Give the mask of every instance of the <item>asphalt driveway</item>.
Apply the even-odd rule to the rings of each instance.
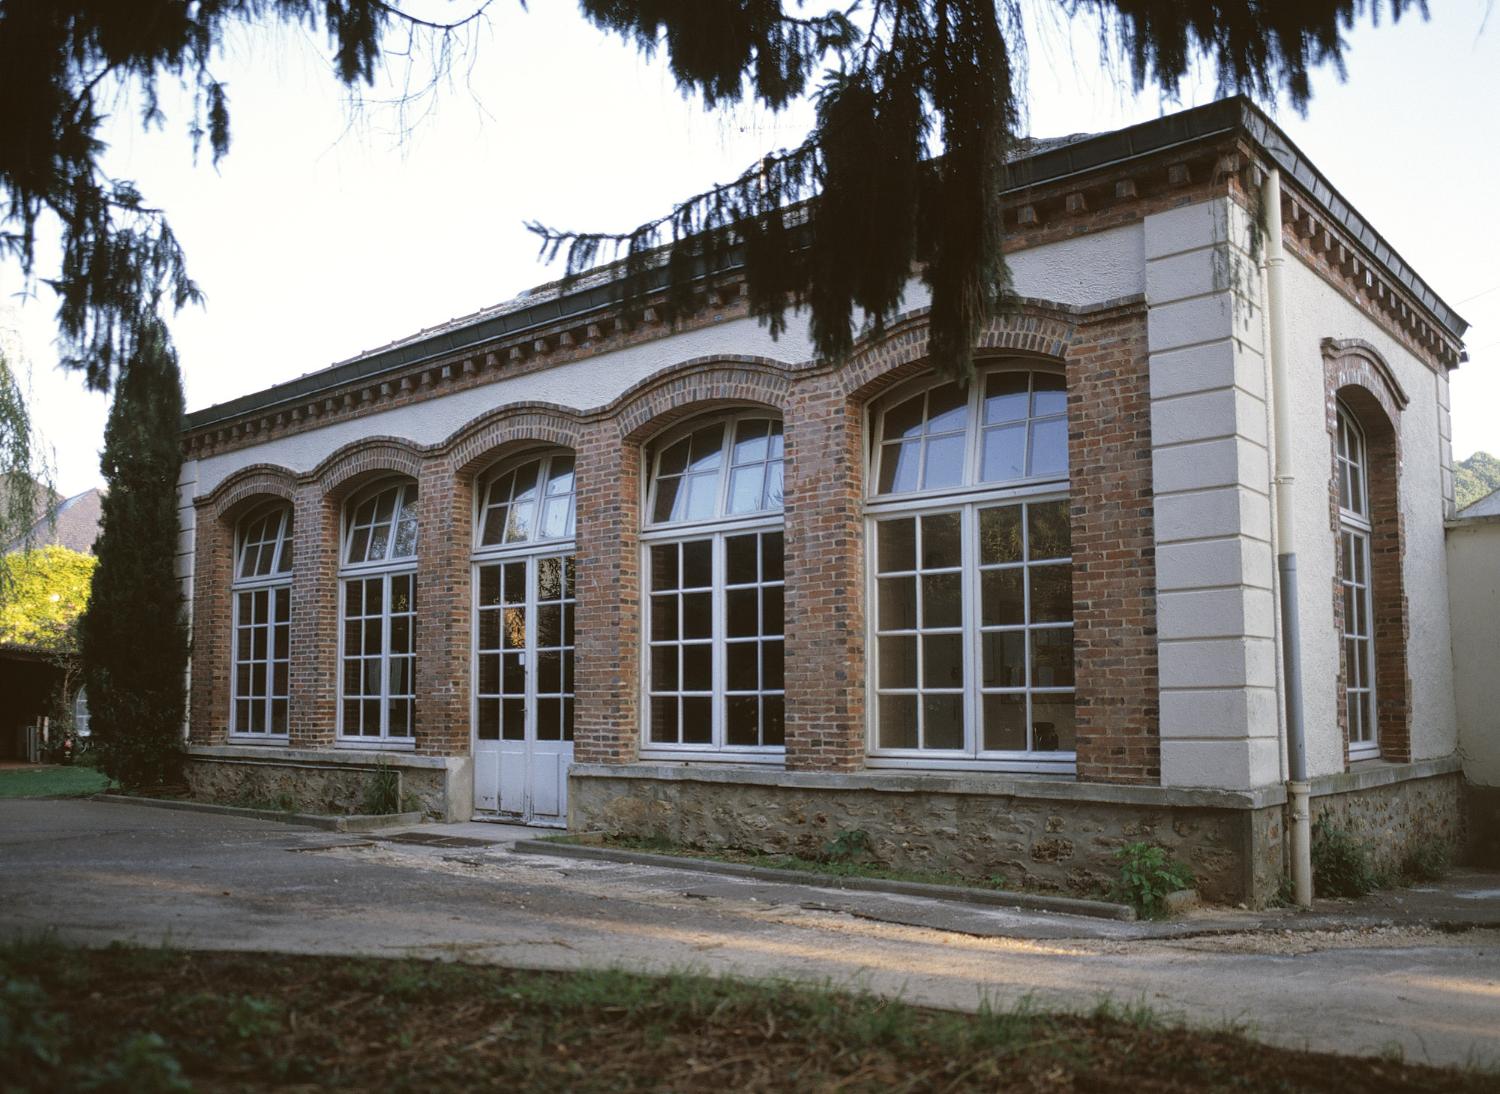
[[[960,1009],[1029,998],[1041,1007],[1088,1008],[1107,996],[1202,1025],[1238,1024],[1268,1041],[1342,1052],[1404,1051],[1408,1058],[1443,1063],[1500,1062],[1500,931],[1358,925],[1318,931],[1214,929],[1176,939],[1149,938],[1135,925],[752,881],[695,872],[515,854],[507,845],[530,831],[494,825],[425,826],[417,836],[448,835],[447,846],[324,832],[255,820],[82,800],[0,802],[0,937],[55,931],[64,940],[96,945],[118,940],[195,948],[442,957],[541,968],[621,966],[639,970],[677,969],[830,982]]]

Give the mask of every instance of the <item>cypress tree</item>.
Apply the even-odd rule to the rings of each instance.
[[[107,484],[89,606],[80,623],[79,640],[95,738],[103,770],[127,787],[148,787],[176,781],[180,762],[188,646],[181,594],[174,566],[178,535],[177,484],[181,464],[179,435],[184,405],[178,361],[164,324],[154,317],[142,322],[133,341],[135,348],[117,384],[105,432],[101,466]]]

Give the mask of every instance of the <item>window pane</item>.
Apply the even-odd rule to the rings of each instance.
[[[686,475],[683,481],[687,492],[687,501],[673,516],[673,520],[701,520],[715,517],[718,502],[719,478],[717,474]]]
[[[756,691],[759,687],[759,643],[751,641],[730,643],[726,647],[726,688],[731,691]]]
[[[746,696],[728,696],[726,700],[726,743],[735,746],[753,746],[759,744],[759,701],[755,695]]]
[[[650,551],[651,575],[651,588],[655,590],[674,589],[678,587],[678,545],[673,544],[651,546]]]
[[[743,420],[737,424],[733,449],[732,462],[736,465],[762,463],[767,459],[768,449],[769,422],[765,420]]]
[[[650,740],[655,743],[678,743],[678,699],[673,698],[653,698],[651,702],[651,714],[649,730]]]
[[[782,461],[775,461],[768,464],[766,470],[765,488],[762,509],[769,511],[779,510],[783,507],[784,499],[784,466]]]
[[[712,648],[709,643],[687,644],[681,647],[682,654],[681,669],[682,673],[681,690],[685,692],[708,692],[712,690]]]
[[[758,579],[757,555],[760,536],[753,534],[727,537],[725,541],[726,553],[726,584],[731,585],[741,585],[753,583]]]
[[[934,439],[928,442],[924,472],[924,489],[936,489],[958,485],[962,482],[964,473],[965,435],[958,434]]]
[[[1072,632],[1071,628],[1032,630],[1033,687],[1072,687],[1074,682]]]
[[[687,470],[699,472],[716,469],[721,466],[725,424],[721,422],[702,427],[691,435],[691,457]]]
[[[1071,565],[1051,565],[1031,568],[1031,618],[1033,622],[1071,621],[1072,617]]]
[[[651,638],[657,641],[670,641],[678,638],[678,596],[671,594],[654,596],[651,601],[650,609],[651,619]]]
[[[650,689],[657,692],[678,691],[678,647],[673,645],[651,647]]]
[[[917,684],[917,639],[913,636],[887,636],[878,637],[878,669],[877,686],[882,689],[903,688],[915,688]]]
[[[957,694],[926,694],[923,701],[923,748],[953,750],[962,748],[964,744],[963,721],[963,697]]]
[[[879,745],[883,748],[908,749],[917,747],[917,697],[912,695],[882,695],[879,699]]]
[[[665,476],[679,474],[685,470],[691,442],[691,437],[684,437],[662,451],[659,463],[659,475]]]
[[[1047,476],[1064,474],[1068,469],[1067,450],[1067,425],[1064,419],[1050,419],[1033,422],[1031,426],[1029,472],[1030,476]]]
[[[986,430],[984,434],[981,479],[986,482],[1001,482],[1024,477],[1025,473],[1024,466],[1026,427],[1023,423]]]
[[[1071,553],[1070,522],[1066,500],[1031,504],[1027,506],[1028,520],[1029,558],[1033,560],[1068,557]]]
[[[771,582],[784,580],[784,533],[778,531],[761,534],[761,556],[762,580]]]
[[[1064,377],[1054,374],[1038,372],[1031,374],[1033,397],[1031,415],[1037,417],[1066,413],[1066,391]]]
[[[671,517],[682,482],[681,477],[657,478],[655,485],[656,496],[652,514],[653,523],[659,523],[669,521]]]
[[[878,624],[881,630],[904,630],[916,628],[916,594],[914,577],[894,578],[882,578],[877,582],[878,596]]]
[[[759,598],[757,590],[752,588],[732,589],[726,593],[726,635],[731,638],[755,636],[759,630],[758,610]]]
[[[784,745],[784,698],[779,695],[767,695],[762,698],[762,745],[779,747]]]
[[[986,694],[983,699],[984,720],[983,739],[983,749],[991,751],[1024,751],[1027,747],[1027,737],[1025,724],[1026,710],[1026,698],[1024,694]]]
[[[922,430],[925,394],[918,394],[885,411],[883,425],[883,438],[888,441],[919,436]]]
[[[880,493],[900,493],[916,489],[920,454],[920,442],[909,441],[899,444],[886,444],[882,446],[879,488]]]
[[[961,620],[961,575],[957,573],[927,574],[922,576],[922,625],[927,628],[959,627]]]
[[[732,514],[740,514],[758,511],[761,507],[765,469],[763,465],[754,465],[747,467],[736,468],[731,474],[730,493],[728,504],[728,512]]]
[[[951,382],[928,390],[927,423],[926,433],[933,434],[962,430],[966,424],[968,397],[966,391]]]
[[[684,743],[706,744],[712,741],[712,699],[705,697],[686,697],[681,700],[682,718],[682,739]]]
[[[982,684],[987,687],[1026,687],[1025,658],[1025,631],[1017,630],[983,634],[981,641],[982,663]]]
[[[1033,748],[1038,751],[1075,751],[1075,721],[1072,695],[1038,695],[1033,698]]]
[[[963,640],[961,634],[945,635],[924,635],[923,640],[923,687],[928,688],[961,688],[964,682],[963,659]]]
[[[769,691],[784,690],[784,642],[777,640],[769,640],[762,643],[762,688]]]
[[[961,564],[961,518],[959,513],[945,513],[932,516],[923,516],[921,525],[922,541],[922,566],[924,570],[955,568]]]
[[[682,565],[683,569],[682,588],[706,588],[712,585],[712,540],[700,540],[682,544]]]
[[[706,639],[711,637],[711,593],[703,592],[682,595],[682,637],[688,639]]]
[[[997,563],[1017,562],[1022,559],[1021,506],[1006,506],[981,510],[979,515],[980,563],[985,565]]]
[[[784,630],[784,590],[782,586],[763,587],[761,594],[762,608],[762,634],[769,636],[782,634]]]
[[[1023,371],[1003,371],[989,374],[986,379],[984,406],[984,423],[989,424],[1004,422],[1023,421],[1027,416],[1027,395],[1029,374]]]
[[[898,571],[910,571],[915,569],[915,520],[910,518],[880,521],[877,525],[877,556],[878,572],[887,573]]]
[[[982,600],[982,623],[987,626],[1000,625],[1016,625],[1024,623],[1024,600],[1022,580],[1025,571],[1018,567],[998,570],[989,570],[981,572]]]

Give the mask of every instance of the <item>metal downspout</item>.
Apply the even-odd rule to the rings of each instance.
[[[1295,539],[1293,433],[1290,418],[1290,363],[1286,348],[1284,300],[1284,251],[1282,233],[1280,172],[1274,165],[1269,171],[1262,192],[1266,241],[1267,313],[1270,341],[1275,439],[1273,480],[1277,524],[1276,541],[1285,695],[1289,779],[1287,785],[1290,820],[1289,830],[1294,901],[1299,906],[1309,906],[1313,899],[1309,791],[1301,671],[1301,652]]]

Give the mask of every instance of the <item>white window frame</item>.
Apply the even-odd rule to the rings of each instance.
[[[257,508],[239,522],[236,529],[231,587],[230,662],[230,701],[228,737],[238,743],[269,742],[279,744],[289,740],[290,714],[290,630],[292,573],[291,562],[293,512],[289,502],[278,502]],[[242,595],[266,593],[268,614],[267,655],[264,661],[267,675],[266,694],[246,700],[264,705],[265,726],[272,726],[273,701],[282,697],[287,703],[288,729],[278,732],[270,730],[256,731],[242,728],[239,723],[239,647]],[[248,547],[245,537],[250,526],[263,520],[279,510],[280,514],[274,545],[272,572],[264,575],[241,576]],[[275,693],[274,674],[277,661],[286,662],[288,682],[285,697]],[[287,658],[275,658],[275,628],[281,625],[288,627]],[[287,614],[284,623],[276,617],[277,592],[286,591]],[[285,557],[288,568],[279,571],[276,566]]]
[[[416,634],[419,618],[416,602],[416,579],[421,530],[419,521],[412,556],[390,557],[395,548],[398,513],[393,509],[387,558],[357,563],[347,563],[354,525],[353,518],[359,506],[371,498],[390,490],[411,490],[413,507],[418,503],[417,484],[407,477],[382,479],[352,496],[342,507],[338,583],[337,700],[335,746],[341,748],[410,751],[415,749],[415,717],[417,708],[416,671]],[[345,735],[344,712],[345,632],[348,584],[364,580],[382,578],[381,651],[380,735]],[[392,611],[391,578],[410,575],[413,610],[411,614],[412,680],[410,735],[397,737],[390,735],[390,640]]]
[[[1345,709],[1350,762],[1380,757],[1371,543],[1374,530],[1370,519],[1368,443],[1364,431],[1348,408],[1341,401],[1337,406],[1336,472],[1340,485],[1339,528],[1336,544],[1341,566],[1340,590],[1346,604],[1340,642],[1340,659],[1345,671],[1342,699]],[[1349,707],[1351,697],[1358,694],[1367,695],[1368,726],[1357,727]],[[1363,612],[1367,634],[1350,633],[1353,622],[1346,607],[1352,594]],[[1357,645],[1362,684],[1354,684],[1354,666],[1348,663],[1347,649],[1351,640]],[[1364,573],[1362,586],[1350,571],[1350,554],[1345,545],[1351,543]],[[1346,482],[1350,505],[1344,505]],[[1362,727],[1361,739],[1355,739]],[[1358,475],[1357,490],[1353,485]]]
[[[959,485],[886,494],[878,493],[885,412],[915,396],[950,382],[944,377],[926,377],[884,395],[866,411],[865,477],[866,681],[866,765],[872,768],[997,771],[1070,777],[1076,773],[1076,751],[986,752],[983,748],[982,613],[978,529],[979,511],[999,505],[1069,501],[1070,466],[1062,475],[1030,476],[995,482],[982,482],[984,382],[996,372],[1024,372],[1063,377],[1062,371],[1039,362],[1011,361],[978,368],[969,388],[964,432],[965,444],[962,476]],[[959,750],[881,748],[880,741],[877,523],[883,519],[928,516],[946,512],[960,512],[961,632],[964,649],[964,748]],[[1031,695],[1066,694],[1076,697],[1076,673],[1074,687],[1039,690],[1027,684],[1028,710]],[[1025,604],[1024,633],[1032,631],[1029,585],[1024,585]],[[1029,682],[1032,653],[1029,638],[1024,645]],[[1032,418],[1028,410],[1027,422],[1051,419],[1054,414]],[[1076,631],[1076,620],[1070,615],[1069,629]]]
[[[572,659],[576,675],[576,613],[578,604],[576,582],[576,533],[550,538],[532,538],[525,541],[479,546],[491,483],[531,462],[538,462],[536,519],[533,527],[540,529],[544,494],[553,459],[563,455],[574,460],[574,488],[569,497],[570,514],[565,526],[576,531],[576,455],[571,450],[559,448],[529,452],[502,462],[480,477],[480,488],[475,491],[474,546],[471,556],[470,729],[471,751],[479,742],[480,664],[479,632],[480,622],[480,569],[485,566],[517,562],[524,563],[526,575],[525,613],[526,643],[524,647],[525,674],[525,741],[537,741],[537,681],[540,659],[537,654],[538,565],[545,559],[574,560],[575,582],[572,596],[562,598],[575,616],[575,643],[561,647]],[[573,699],[576,720],[576,679],[574,691],[561,693],[564,699]],[[566,681],[566,658],[563,671]]]
[[[691,760],[783,765],[786,745],[733,745],[726,742],[727,644],[726,540],[737,535],[779,533],[783,535],[783,580],[779,583],[785,590],[784,507],[727,517],[735,432],[740,421],[763,420],[782,425],[779,413],[759,407],[695,416],[650,441],[650,457],[642,484],[641,507],[643,522],[639,551],[641,612],[639,675],[640,714],[639,753],[641,760]],[[651,547],[711,540],[711,618],[709,643],[711,650],[710,737],[709,742],[671,743],[651,741],[651,671],[652,630]],[[681,438],[721,422],[724,426],[714,517],[690,521],[652,522],[661,456]],[[783,689],[757,690],[757,696],[786,695]],[[785,643],[785,602],[783,598],[783,626],[780,640]],[[777,636],[759,635],[760,642]],[[758,586],[779,584],[759,581]]]

